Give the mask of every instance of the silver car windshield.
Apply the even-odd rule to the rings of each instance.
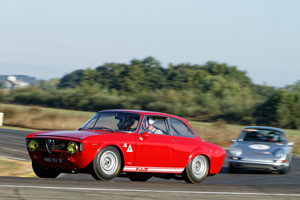
[[[99,112],[93,117],[84,124],[80,129],[104,130],[121,131],[125,131],[134,132],[137,130],[140,119],[140,115],[134,113],[118,112]]]
[[[238,141],[243,141],[262,142],[271,142],[284,143],[286,142],[286,138],[284,134],[284,133],[272,130],[264,129],[247,129],[243,130],[238,139]]]

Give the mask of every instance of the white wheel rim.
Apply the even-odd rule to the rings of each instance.
[[[108,175],[114,174],[116,172],[118,165],[118,159],[116,155],[113,151],[105,151],[102,155],[100,159],[100,166],[103,172]]]
[[[206,175],[207,171],[207,163],[205,158],[201,156],[198,156],[194,158],[192,162],[192,171],[193,175],[197,178],[201,178]]]

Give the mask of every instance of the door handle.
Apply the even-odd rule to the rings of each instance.
[[[177,143],[177,140],[174,140],[171,142],[176,143]]]

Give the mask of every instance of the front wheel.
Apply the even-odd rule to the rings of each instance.
[[[32,163],[32,168],[35,174],[40,178],[55,178],[61,173],[58,171],[56,171],[52,169],[48,168],[44,168],[37,164],[33,162]]]
[[[200,183],[205,180],[206,176],[207,176],[209,167],[209,163],[207,157],[206,157],[202,155],[198,155],[189,162],[186,167],[183,173],[183,177],[186,182],[189,183]]]
[[[282,169],[278,172],[281,174],[285,174],[289,172],[290,170],[290,163],[286,163],[288,164],[284,166],[283,169]]]
[[[93,162],[93,169],[94,173],[92,173],[93,177],[97,179],[99,178],[101,180],[108,181],[114,179],[118,174],[120,170],[121,166],[121,157],[119,152],[116,148],[111,146],[107,146],[100,151],[98,153],[94,159]]]
[[[235,167],[230,163],[229,166],[229,173],[237,173],[239,169]]]

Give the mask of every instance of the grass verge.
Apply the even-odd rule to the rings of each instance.
[[[59,109],[47,108],[35,106],[26,106],[6,104],[0,104],[0,112],[4,112],[4,125],[31,129],[44,130],[73,130],[78,128],[85,122],[95,114],[94,112],[90,112],[78,111]]]
[[[31,163],[30,161],[19,161],[0,157],[0,176],[9,176],[28,177],[36,177],[36,176],[32,170]]]

